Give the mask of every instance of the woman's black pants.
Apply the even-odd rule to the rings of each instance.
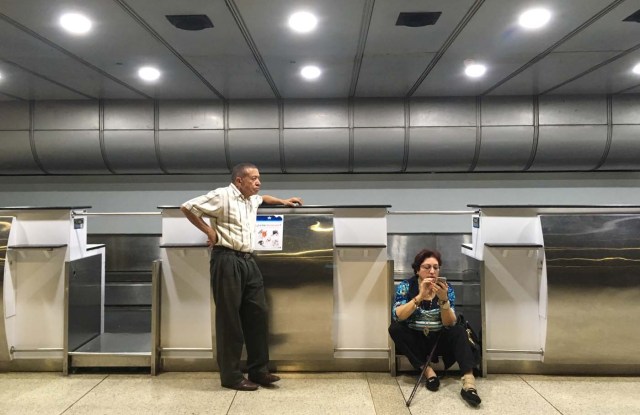
[[[405,324],[397,322],[392,322],[389,328],[389,333],[395,344],[398,352],[406,356],[414,368],[420,370],[424,367],[427,358],[433,347],[439,332],[430,332],[428,336],[425,336],[422,331],[415,330],[410,328]],[[474,366],[474,360],[472,351],[468,341],[467,333],[463,327],[455,324],[454,326],[441,329],[442,333],[434,354],[434,356],[452,356],[458,364],[462,373],[470,371]]]

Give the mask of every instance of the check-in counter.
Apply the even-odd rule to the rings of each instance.
[[[56,206],[52,207],[0,207],[0,245],[2,245],[0,277],[0,308],[2,315],[0,322],[0,371],[40,370],[45,371],[65,370],[68,344],[83,341],[87,321],[99,333],[102,320],[100,302],[103,295],[102,286],[104,263],[104,247],[99,245],[88,245],[86,241],[87,232],[85,210],[91,206]],[[93,294],[93,299],[97,306],[87,307],[87,298],[73,305],[67,302],[70,286],[75,298],[83,298],[88,288]],[[90,283],[85,278],[87,269],[91,269]],[[72,333],[84,332],[79,338]],[[69,285],[70,279],[79,283]],[[72,334],[68,336],[70,327]]]
[[[283,371],[389,370],[389,352],[387,328],[389,323],[389,282],[387,266],[387,206],[302,206],[298,207],[266,206],[258,209],[258,245],[253,253],[263,274],[269,311],[269,344],[272,369]],[[176,206],[160,206],[162,213],[161,262],[159,284],[159,335],[157,347],[162,370],[215,370],[215,328],[212,324],[215,311],[210,288],[209,253],[205,235],[192,225]],[[278,217],[282,225],[276,231],[260,228],[261,218]]]
[[[462,245],[461,252],[481,262],[481,295],[483,338],[483,368],[492,373],[597,374],[640,374],[640,355],[636,352],[640,339],[640,331],[634,323],[640,315],[640,206],[630,205],[468,205],[478,211],[472,218],[472,242]]]

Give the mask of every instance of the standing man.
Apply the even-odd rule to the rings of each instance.
[[[302,205],[302,200],[297,197],[282,199],[266,195],[258,196],[261,184],[259,171],[254,164],[242,163],[233,167],[230,186],[213,190],[207,194],[185,202],[180,208],[189,221],[208,236],[208,242],[212,249],[210,263],[211,287],[216,308],[215,321],[217,356],[222,386],[241,391],[256,391],[259,385],[268,386],[281,378],[268,372],[269,355],[268,350],[267,306],[262,275],[252,255],[254,239],[256,235],[256,215],[258,207],[263,203],[289,206]],[[240,369],[240,361],[243,343],[246,343],[248,374],[249,379],[245,378]],[[202,219],[203,215],[210,218],[211,226]]]

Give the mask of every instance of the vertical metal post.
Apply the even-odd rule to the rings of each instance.
[[[66,377],[69,373],[69,353],[68,347],[69,341],[68,337],[69,333],[69,293],[70,275],[69,277],[70,269],[70,262],[65,260],[64,273],[64,305],[63,328],[63,351],[62,374]]]
[[[486,290],[485,269],[485,261],[480,261],[481,266],[479,268],[481,285],[480,283],[481,293],[480,305],[481,307],[481,338],[482,348],[481,361],[481,371],[482,377],[486,378],[487,374],[487,346],[486,315],[485,294]]]
[[[394,260],[387,260],[387,276],[388,292],[389,294],[387,304],[387,326],[390,326],[392,320],[391,317],[391,304],[393,300],[395,292],[394,275]],[[389,351],[389,367],[390,375],[394,377],[397,375],[397,368],[396,355],[395,344],[389,335],[388,337]]]
[[[161,297],[160,293],[161,289],[161,284],[162,260],[157,260],[152,262],[152,293],[151,316],[151,365],[150,370],[152,376],[156,376],[161,368],[160,361],[160,354],[159,350],[160,344],[160,319]]]

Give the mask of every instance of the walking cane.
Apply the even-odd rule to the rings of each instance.
[[[432,349],[426,361],[424,369],[421,370],[421,373],[411,393],[409,398],[406,402],[406,406],[409,407],[414,396],[424,376],[424,373],[432,358],[438,344],[442,331],[440,330]]]

